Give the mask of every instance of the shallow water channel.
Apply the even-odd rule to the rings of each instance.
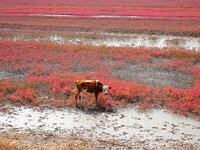
[[[0,29],[6,33],[8,31],[12,33],[11,35],[7,36],[7,34],[3,35],[5,34],[0,35],[0,40],[26,41],[46,41],[59,44],[67,44],[80,45],[91,46],[118,47],[131,47],[135,48],[140,47],[150,49],[155,48],[162,49],[171,48],[188,50],[199,51],[200,49],[200,38],[198,37],[182,36],[168,35],[164,35],[160,34],[161,35],[141,34],[135,34],[129,33],[131,34],[120,33],[102,32],[68,31],[68,30],[60,32],[58,31],[53,31],[49,32],[49,31],[44,33],[40,31],[34,31],[30,30],[31,33],[27,34],[25,30],[7,29]]]

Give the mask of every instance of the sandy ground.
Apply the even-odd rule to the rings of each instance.
[[[47,135],[57,136],[61,138],[72,138],[87,139],[94,142],[103,141],[107,142],[111,141],[123,147],[133,149],[137,147],[141,149],[145,147],[151,149],[177,149],[189,149],[194,149],[198,150],[200,146],[200,120],[177,115],[162,109],[153,110],[148,112],[140,112],[136,111],[135,107],[131,107],[117,110],[113,112],[105,112],[74,109],[47,109],[40,110],[39,108],[17,107],[10,105],[5,106],[9,112],[0,112],[0,131],[2,135],[13,133],[24,135],[26,131],[39,133],[43,133]]]

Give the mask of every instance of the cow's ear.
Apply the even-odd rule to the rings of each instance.
[[[112,89],[112,87],[107,88],[110,89]]]

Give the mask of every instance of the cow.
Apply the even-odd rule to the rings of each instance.
[[[74,82],[75,86],[75,90],[76,94],[75,92],[76,105],[77,107],[77,101],[80,97],[82,101],[82,92],[93,93],[94,93],[95,97],[96,105],[97,103],[99,94],[101,93],[105,93],[103,94],[107,95],[109,91],[110,88],[111,90],[111,87],[109,87],[98,80],[77,80]]]

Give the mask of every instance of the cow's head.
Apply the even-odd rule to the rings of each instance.
[[[107,95],[108,94],[110,89],[112,88],[107,86],[109,85],[103,85],[103,89],[102,92]]]

